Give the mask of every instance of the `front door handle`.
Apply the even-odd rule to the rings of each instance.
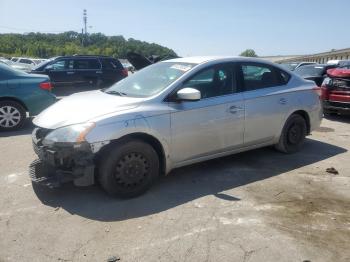
[[[102,74],[102,71],[96,71],[96,74]]]
[[[76,72],[72,71],[68,71],[67,74],[70,75],[74,74]]]
[[[279,103],[283,105],[285,105],[287,103],[287,99],[283,98],[280,98]]]
[[[241,107],[235,106],[231,106],[228,111],[233,114],[237,114],[236,113],[243,110],[243,108]]]

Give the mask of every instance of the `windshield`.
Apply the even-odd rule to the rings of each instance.
[[[298,63],[283,63],[285,64],[281,64],[281,66],[291,71],[295,70],[296,66],[297,68]]]
[[[324,67],[322,66],[303,66],[298,68],[294,71],[297,75],[304,77],[309,76],[319,76],[323,75],[324,69]]]
[[[154,95],[160,92],[176,80],[186,72],[195,66],[195,64],[186,63],[166,62],[161,62],[149,66],[143,69],[115,84],[109,88],[104,90],[105,93],[127,96],[136,97],[146,97]]]

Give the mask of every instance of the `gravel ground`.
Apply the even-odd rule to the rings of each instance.
[[[32,128],[29,123],[23,131],[0,134],[0,247],[0,261],[105,261],[109,258],[122,261],[329,261],[350,261],[350,152],[350,118],[338,117],[324,120],[321,128],[308,138],[304,148],[300,153],[289,155],[280,154],[269,147],[210,161],[176,170],[162,179],[146,194],[136,199],[124,200],[110,198],[97,187],[77,188],[69,184],[57,190],[33,188],[27,173],[28,164],[36,158],[31,146],[30,132]],[[337,175],[326,172],[332,166],[338,171]]]

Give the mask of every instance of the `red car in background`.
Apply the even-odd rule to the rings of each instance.
[[[323,107],[325,115],[334,113],[339,114],[350,114],[350,67],[344,67],[342,68],[336,68],[327,70],[328,77],[324,80],[321,88],[322,92]]]

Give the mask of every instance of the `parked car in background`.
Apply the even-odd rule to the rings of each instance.
[[[36,64],[34,60],[35,59],[28,58],[24,58],[20,57],[16,62],[17,63],[26,64],[28,65],[35,66]]]
[[[319,127],[322,117],[321,102],[319,96],[320,88],[275,64],[260,59],[246,58],[191,57],[164,61],[148,66],[107,89],[80,93],[64,98],[47,109],[34,119],[35,128],[32,135],[34,149],[40,159],[33,162],[30,168],[30,172],[33,182],[52,187],[59,186],[61,182],[74,181],[75,185],[84,186],[94,184],[95,177],[109,194],[125,197],[133,197],[145,192],[161,173],[167,173],[175,168],[214,158],[261,147],[273,145],[281,152],[292,153],[301,149],[307,134]]]
[[[11,60],[5,59],[7,58],[0,57],[0,63],[5,64],[10,66],[12,64]]]
[[[338,65],[339,67],[344,68],[350,68],[350,60],[341,60]]]
[[[27,72],[30,72],[36,64],[33,60],[29,58],[17,57],[11,59],[12,62],[11,66],[16,69],[19,70]]]
[[[54,91],[56,94],[60,94],[60,91],[71,93],[82,91],[105,88],[110,86],[122,79],[128,76],[128,72],[122,65],[119,60],[105,56],[96,56],[76,55],[74,56],[69,56],[57,57],[40,64],[31,71],[31,73],[40,74],[44,74],[49,76],[55,88]],[[64,89],[63,87],[69,87],[68,89]]]
[[[294,73],[305,79],[314,81],[317,85],[317,86],[321,86],[324,80],[327,76],[327,70],[336,67],[336,65],[326,64],[314,64],[310,65],[306,65],[298,68],[294,70]]]
[[[350,65],[350,60],[330,60],[326,63],[328,64],[335,65],[338,67],[343,67],[349,65]]]
[[[30,59],[37,65],[38,65],[48,60],[49,59],[45,59],[35,58],[34,59]]]
[[[322,92],[322,96],[324,112],[326,114],[338,113],[343,114],[345,113],[350,114],[350,68],[346,67],[340,68],[329,69],[327,72],[328,77],[324,81],[321,88]]]
[[[37,115],[39,113],[44,109],[51,105],[56,101],[56,97],[51,92],[51,85],[49,77],[41,75],[31,75],[21,71],[16,70],[4,64],[0,64],[0,131],[9,131],[19,129],[23,124],[27,116],[27,112],[31,116]]]
[[[9,65],[13,68],[17,70],[23,71],[28,73],[29,72],[32,70],[33,66],[26,64],[19,63],[13,62]]]
[[[282,63],[281,66],[288,70],[293,71],[298,68],[304,66],[312,64],[317,64],[314,62],[293,62],[289,63]]]

